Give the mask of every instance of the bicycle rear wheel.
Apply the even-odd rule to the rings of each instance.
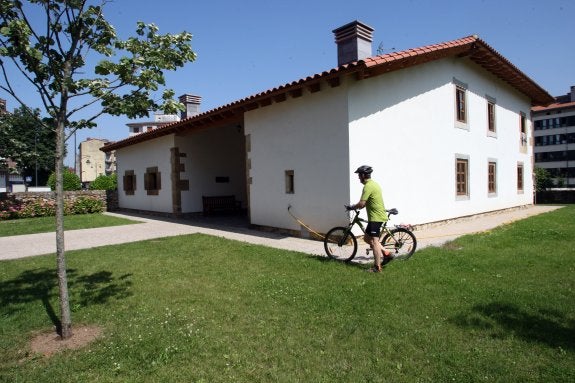
[[[324,249],[329,258],[341,261],[348,262],[354,258],[356,254],[358,245],[355,237],[346,227],[335,227],[327,233],[324,239]]]
[[[395,259],[406,259],[412,256],[416,249],[417,243],[415,236],[411,231],[403,228],[395,228],[385,235],[381,242],[383,249],[391,252]]]

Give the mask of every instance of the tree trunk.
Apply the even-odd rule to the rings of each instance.
[[[57,271],[59,291],[60,315],[61,315],[59,333],[63,340],[72,337],[72,329],[67,277],[65,253],[64,228],[64,192],[63,177],[65,150],[65,113],[61,113],[56,119],[56,161],[55,165],[56,181],[56,241]]]

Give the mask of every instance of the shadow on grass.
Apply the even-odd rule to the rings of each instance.
[[[493,337],[502,338],[512,335],[525,341],[545,344],[551,347],[575,351],[575,322],[567,320],[564,314],[556,310],[540,310],[535,314],[526,312],[511,304],[498,302],[485,305],[478,305],[473,308],[470,313],[462,314],[451,319],[451,322],[464,328],[470,328],[487,332]]]
[[[4,316],[13,315],[21,309],[21,305],[38,301],[43,305],[47,315],[60,333],[61,323],[51,303],[51,299],[58,296],[58,283],[56,270],[43,268],[25,271],[14,279],[0,282],[0,306]],[[70,306],[72,311],[91,305],[107,303],[110,299],[121,299],[131,295],[130,288],[132,283],[130,280],[131,274],[126,274],[115,278],[111,271],[102,271],[91,274],[79,275],[75,269],[68,269],[67,274],[70,297]]]

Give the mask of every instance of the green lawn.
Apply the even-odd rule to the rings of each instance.
[[[54,256],[44,256],[0,263],[0,382],[450,382],[575,382],[575,205],[478,235],[466,236],[442,248],[423,249],[409,260],[392,262],[381,274],[364,273],[365,266],[347,265],[294,252],[284,251],[202,235],[189,235],[67,253],[74,324],[101,325],[105,336],[82,350],[68,351],[46,358],[31,354],[27,343],[36,332],[52,327],[53,312],[58,310]]]
[[[48,232],[54,232],[56,229],[55,217],[42,217],[38,218],[31,218],[0,221],[0,237],[28,234],[32,234]],[[139,223],[128,219],[102,214],[86,214],[84,215],[69,215],[64,217],[64,226],[65,230],[71,230],[123,225]]]

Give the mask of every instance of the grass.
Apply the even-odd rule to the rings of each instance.
[[[74,324],[101,325],[105,336],[83,349],[64,352],[47,359],[30,353],[28,343],[35,332],[50,328],[58,302],[53,256],[2,262],[0,273],[0,382],[59,381],[92,382],[456,382],[575,382],[575,259],[572,255],[575,241],[575,205],[476,235],[466,236],[442,248],[423,249],[408,261],[391,263],[381,275],[361,272],[365,266],[347,265],[301,254],[202,235],[180,236],[67,253]]]
[[[31,218],[0,221],[0,237],[28,234],[33,234],[49,232],[54,232],[56,229],[55,217],[41,217],[37,218]],[[94,228],[100,227],[124,225],[137,223],[137,221],[129,220],[124,218],[103,214],[87,214],[83,215],[69,215],[64,217],[64,226],[65,230],[70,230]]]

